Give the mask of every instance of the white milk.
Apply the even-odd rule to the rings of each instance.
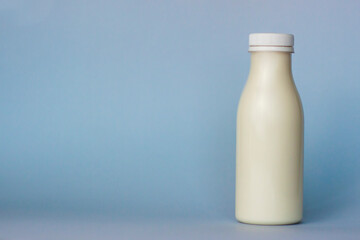
[[[303,190],[303,136],[304,126],[302,104],[292,76],[291,63],[291,54],[293,50],[293,35],[285,34],[250,34],[251,66],[249,76],[238,106],[236,146],[236,219],[241,222],[255,224],[264,224],[268,225],[289,224],[300,222],[302,218]]]

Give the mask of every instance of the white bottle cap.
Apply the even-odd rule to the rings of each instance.
[[[274,51],[289,52],[293,53],[294,51],[294,35],[290,34],[274,33],[253,33],[249,35],[249,52],[260,51]]]

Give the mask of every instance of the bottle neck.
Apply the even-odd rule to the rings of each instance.
[[[290,77],[292,80],[291,59],[291,52],[278,52],[262,51],[264,52],[258,51],[260,52],[251,52],[251,60],[250,75],[258,79],[266,79],[273,78],[277,79],[277,76]]]

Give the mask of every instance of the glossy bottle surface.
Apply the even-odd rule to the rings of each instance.
[[[303,189],[303,139],[304,125],[302,104],[292,76],[291,65],[291,53],[287,52],[265,51],[251,53],[251,64],[249,76],[238,105],[236,141],[236,220],[246,223],[272,225],[297,223],[302,220]]]

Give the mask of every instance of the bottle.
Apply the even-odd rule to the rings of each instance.
[[[258,33],[249,35],[249,51],[251,55],[251,66],[248,78],[238,105],[236,139],[236,201],[235,214],[238,221],[244,223],[266,225],[275,225],[292,224],[300,222],[302,218],[303,192],[303,148],[304,124],[302,104],[292,76],[291,63],[291,56],[293,52],[294,36],[290,34]]]

